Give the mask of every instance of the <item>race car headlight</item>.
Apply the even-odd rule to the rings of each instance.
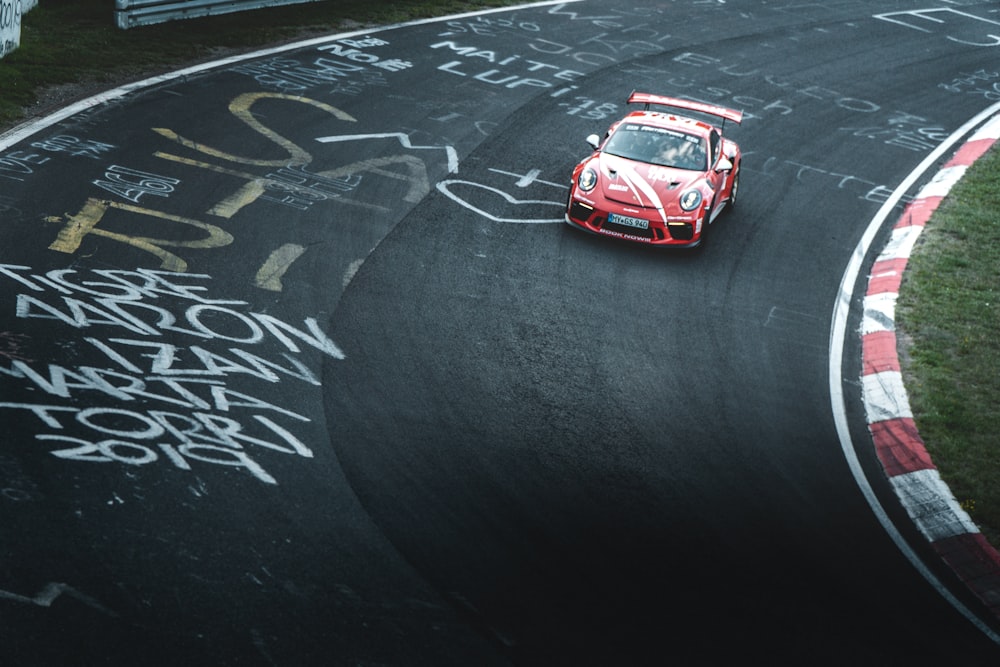
[[[586,192],[590,191],[597,185],[598,177],[597,173],[594,169],[587,167],[579,175],[577,183],[579,188]]]
[[[696,189],[690,189],[681,194],[679,201],[680,207],[685,211],[691,211],[697,208],[702,202],[703,198],[700,190]]]

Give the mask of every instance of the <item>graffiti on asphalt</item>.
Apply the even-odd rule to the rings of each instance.
[[[152,195],[162,197],[169,196],[180,183],[179,179],[128,168],[118,165],[111,165],[106,170],[103,179],[93,180],[93,184],[105,190],[135,203],[139,203],[140,198],[145,195]]]
[[[92,159],[99,159],[100,155],[115,148],[115,145],[88,139],[82,139],[75,136],[62,134],[37,142],[32,142],[31,147],[53,153],[62,153],[74,157],[84,157]]]
[[[849,132],[851,136],[880,141],[884,144],[917,152],[924,152],[932,150],[946,140],[950,132],[940,125],[935,125],[926,118],[903,112],[888,114],[884,126],[872,125],[839,128],[839,132]]]
[[[65,216],[49,216],[46,221],[62,224],[61,228],[55,239],[49,246],[50,250],[71,254],[78,252],[85,238],[92,237],[121,243],[154,256],[160,261],[159,268],[172,271],[183,272],[188,270],[188,262],[170,249],[209,249],[225,247],[233,242],[233,236],[222,227],[183,216],[174,215],[143,207],[111,201],[88,198],[78,213]],[[106,217],[115,219],[119,216],[108,216],[109,211],[124,214],[122,226],[129,229],[129,233],[112,231],[103,226]],[[164,231],[165,223],[177,225],[175,238],[165,238],[142,235],[140,230],[148,228],[151,233]],[[202,237],[192,239],[190,229],[201,230]],[[148,223],[143,228],[142,222]]]
[[[744,164],[743,169],[770,178],[778,178],[791,179],[798,183],[810,183],[816,186],[841,190],[856,190],[860,199],[881,204],[888,200],[893,193],[893,188],[858,176],[837,172],[774,156],[763,158],[750,151],[743,151]],[[911,200],[909,196],[904,196],[899,203],[904,204]]]
[[[516,14],[506,19],[482,16],[461,20],[448,21],[437,37],[457,37],[461,42],[449,40],[430,45],[433,50],[447,46],[452,53],[467,59],[477,59],[499,65],[504,69],[494,68],[472,73],[468,69],[470,62],[453,61],[437,68],[441,70],[495,85],[513,88],[522,86],[549,87],[548,78],[557,78],[556,82],[576,79],[583,75],[577,71],[578,66],[597,67],[644,55],[662,52],[670,35],[640,21],[647,16],[648,8],[614,9],[594,15],[580,13],[562,4],[550,7],[547,13],[575,23],[588,24],[606,32],[582,38],[577,42],[567,44],[540,37],[541,29],[536,22],[518,20]],[[530,37],[525,46],[530,55],[501,52],[480,45],[491,39],[503,39],[503,48],[510,49],[511,39],[522,41],[524,36]],[[556,58],[565,60],[572,66],[554,65],[549,61]]]
[[[1000,45],[1000,21],[985,18],[953,8],[929,8],[876,14],[874,18],[882,20],[924,33],[935,34],[943,34],[947,40],[961,44],[978,47],[995,47]]]
[[[262,141],[247,154],[239,155],[184,136],[169,128],[153,128],[154,132],[181,150],[155,150],[152,156],[175,168],[150,170],[112,163],[91,184],[110,194],[111,198],[88,197],[76,212],[46,217],[46,221],[61,226],[48,249],[69,254],[78,253],[87,238],[124,244],[155,257],[161,270],[188,271],[191,260],[185,255],[187,251],[217,249],[233,244],[234,234],[223,226],[223,221],[231,219],[253,203],[304,212],[325,201],[381,213],[388,211],[382,188],[377,203],[364,202],[355,196],[365,179],[386,180],[402,188],[400,200],[411,203],[418,201],[432,189],[427,164],[419,155],[430,150],[440,152],[449,172],[457,170],[457,153],[448,145],[414,145],[405,134],[397,132],[319,137],[319,143],[343,145],[348,142],[394,142],[402,149],[325,169],[313,169],[314,153],[263,123],[253,107],[264,102],[300,104],[328,115],[340,123],[356,123],[355,118],[338,108],[306,97],[273,92],[257,92],[238,95],[227,105],[233,117]],[[199,183],[199,176],[208,174],[235,182],[229,189],[219,186],[220,195],[204,213],[222,221],[208,222],[198,217],[169,213],[152,207],[151,201],[163,200],[187,183]],[[304,250],[304,244],[286,243],[281,246],[298,248],[294,253],[278,250],[256,272],[254,284],[264,289],[280,291],[282,283],[274,269],[280,265],[283,273]],[[50,159],[39,153],[19,152],[0,157],[0,174],[20,180]],[[97,145],[89,142],[62,142],[61,146]],[[272,152],[277,157],[258,157]]]
[[[649,79],[656,82],[657,89],[666,94],[712,103],[723,103],[744,110],[744,121],[773,115],[788,116],[804,104],[817,102],[852,112],[867,114],[876,113],[882,108],[873,101],[852,97],[835,90],[767,73],[758,68],[727,64],[717,57],[690,51],[673,56],[666,68],[640,62],[626,64],[621,71],[636,79]],[[751,77],[757,95],[745,95],[725,86],[725,81]],[[709,73],[717,85],[705,85],[704,73]],[[770,95],[777,92],[777,98]]]
[[[982,68],[968,74],[962,74],[947,82],[939,84],[939,87],[951,93],[966,95],[980,96],[992,102],[1000,100],[1000,71],[990,71]]]
[[[437,183],[437,190],[464,208],[491,221],[520,224],[563,223],[561,212],[565,205],[562,197],[567,189],[567,185],[548,181],[539,178],[541,171],[533,169],[521,174],[490,168],[490,172],[514,180],[513,186],[521,191],[535,184],[544,186],[546,194],[551,193],[553,188],[559,192],[559,199],[535,199],[488,184],[464,179],[447,179]],[[558,216],[551,217],[554,212],[560,213]]]
[[[40,319],[51,324],[54,339],[63,330],[67,339],[83,334],[98,361],[87,365],[54,357],[41,364],[16,356],[0,367],[0,379],[22,383],[23,395],[42,392],[44,399],[0,403],[3,412],[16,413],[19,423],[35,425],[34,440],[47,446],[51,455],[64,461],[145,466],[159,462],[187,472],[206,464],[240,469],[264,484],[279,483],[260,461],[263,455],[279,454],[312,458],[314,453],[294,434],[295,426],[310,422],[300,406],[284,407],[292,392],[276,386],[289,382],[320,386],[319,376],[310,366],[317,358],[344,359],[344,354],[311,316],[296,326],[268,314],[250,311],[246,301],[211,298],[207,293],[209,276],[152,270],[62,269],[36,273],[28,266],[0,264],[0,275],[17,290],[14,316],[21,321]]]
[[[48,162],[50,158],[37,153],[17,150],[0,154],[0,178],[4,178],[17,181],[24,181],[26,177],[35,173],[35,168]]]
[[[370,86],[384,87],[390,85],[384,75],[412,68],[411,62],[396,58],[385,58],[369,52],[369,50],[389,45],[387,40],[368,36],[363,38],[343,38],[316,48],[324,55],[307,62],[284,56],[242,64],[231,68],[233,72],[252,77],[257,84],[267,89],[288,93],[301,93],[333,85],[330,92],[357,95]]]
[[[605,120],[617,116],[620,108],[618,104],[607,102],[602,102],[583,96],[575,96],[570,100],[558,103],[558,106],[566,109],[566,115],[572,116],[586,120]],[[553,97],[557,96],[554,92]]]
[[[517,54],[500,52],[450,40],[430,44],[431,49],[443,49],[445,53],[461,56],[464,60],[452,60],[437,67],[439,71],[510,89],[527,86],[532,87],[551,88],[563,82],[572,82],[581,78],[584,73],[574,70],[568,69],[532,58],[523,58]]]

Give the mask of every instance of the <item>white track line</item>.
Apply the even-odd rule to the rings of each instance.
[[[992,116],[1000,112],[1000,103],[996,103],[970,119],[930,153],[900,184],[872,219],[852,255],[842,278],[837,300],[834,305],[829,346],[829,381],[833,414],[844,456],[861,491],[875,515],[887,533],[904,555],[931,585],[961,613],[996,643],[1000,643],[1000,636],[949,591],[927,567],[905,541],[877,498],[860,464],[850,434],[843,391],[842,367],[847,325],[854,289],[863,264],[876,235],[904,194],[949,150],[963,137]]]

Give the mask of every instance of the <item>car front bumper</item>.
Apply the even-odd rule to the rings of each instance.
[[[631,226],[615,224],[609,221],[609,214],[623,214],[614,210],[608,211],[571,196],[566,210],[565,221],[571,226],[591,233],[648,245],[679,247],[692,247],[700,245],[703,228],[699,231],[698,219],[676,220],[668,219],[667,224],[651,219],[646,228],[636,228]]]

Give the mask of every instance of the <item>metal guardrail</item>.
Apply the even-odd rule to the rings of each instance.
[[[116,0],[115,19],[118,28],[123,29],[182,19],[187,19],[255,9],[317,1],[318,0]]]

